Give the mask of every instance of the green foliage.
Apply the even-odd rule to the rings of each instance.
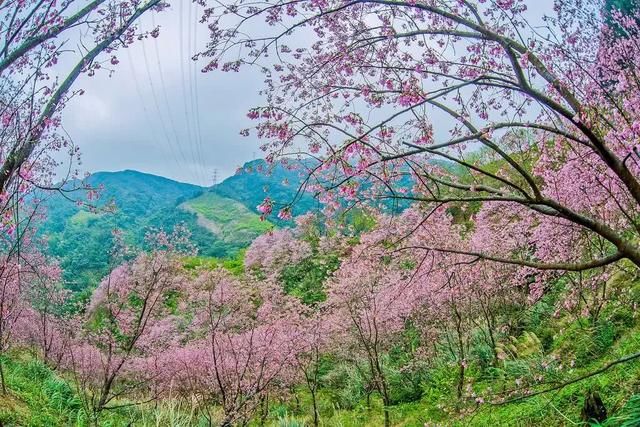
[[[405,340],[391,350],[383,362],[386,379],[392,394],[392,418],[397,425],[516,426],[552,425],[580,425],[581,409],[588,389],[599,390],[611,417],[606,426],[636,426],[640,417],[640,400],[637,396],[637,380],[640,376],[640,362],[636,361],[616,366],[600,374],[549,393],[503,405],[477,405],[472,401],[456,399],[457,365],[450,360],[429,359],[426,365],[408,366],[407,361],[412,361],[412,353],[419,343],[419,333],[407,325]],[[506,306],[502,314],[513,318],[516,337],[506,337],[495,331],[506,356],[504,361],[491,365],[492,350],[482,334],[477,333],[472,337],[470,352],[473,361],[466,369],[466,390],[472,389],[479,393],[486,392],[499,398],[501,391],[515,389],[534,391],[575,378],[598,369],[610,361],[638,351],[640,347],[640,335],[632,312],[614,300],[594,324],[587,318],[575,318],[571,315],[554,316],[556,303],[565,286],[555,282],[542,300],[520,314]],[[380,398],[371,385],[366,363],[356,360],[348,364],[340,363],[331,366],[322,378],[320,396],[332,405],[320,414],[325,425],[366,426],[381,426]]]
[[[224,244],[227,254],[234,254],[240,249],[247,246],[258,236],[272,229],[273,225],[266,221],[262,221],[258,215],[240,203],[231,199],[224,198],[214,193],[208,192],[181,205],[182,209],[196,213],[198,224],[202,227],[207,229]]]
[[[306,423],[303,421],[290,417],[287,415],[283,416],[285,417],[279,418],[277,426],[281,427],[305,427]]]
[[[329,254],[325,255],[315,255],[307,258],[296,264],[286,266],[281,273],[281,278],[285,293],[299,297],[306,304],[312,305],[325,300],[326,296],[324,289],[324,282],[329,275],[338,268],[340,261],[339,257],[335,254]]]
[[[221,259],[220,258],[196,256],[183,258],[183,267],[188,270],[206,269],[213,270],[217,268],[223,268],[237,276],[244,274],[244,257],[245,251],[240,249],[233,257]]]
[[[39,235],[47,239],[49,254],[59,259],[64,272],[64,278],[70,288],[76,291],[95,287],[112,267],[109,253],[114,243],[113,231],[117,229],[122,232],[125,243],[142,248],[148,232],[159,229],[172,230],[177,225],[184,225],[191,233],[191,239],[203,257],[233,258],[257,236],[273,228],[272,224],[260,220],[255,208],[254,199],[263,199],[265,194],[250,180],[257,179],[264,184],[298,175],[294,172],[283,169],[274,175],[258,177],[257,172],[230,178],[217,186],[215,192],[206,192],[204,188],[134,171],[94,174],[85,181],[89,186],[102,189],[95,213],[58,195],[46,198],[47,219],[39,228]],[[291,196],[295,190],[292,186],[277,186],[280,197]],[[81,201],[86,198],[85,191],[79,191],[72,196]],[[312,206],[308,203],[300,209],[301,214]]]
[[[607,427],[634,427],[640,425],[640,395],[634,394],[629,400],[618,414],[608,419],[603,425]]]
[[[1,358],[9,393],[3,394],[0,390],[0,424],[8,426],[29,426],[37,427],[60,426],[70,426],[87,427],[91,425],[90,420],[85,413],[81,395],[77,393],[71,378],[64,378],[25,351],[15,351],[8,356]],[[168,400],[159,402],[153,407],[143,407],[129,406],[106,411],[101,415],[100,426],[111,426],[116,427],[132,425],[141,426],[173,426],[180,427],[209,425],[205,416],[198,413],[193,407],[185,406],[184,402]]]
[[[176,209],[177,205],[202,193],[203,189],[195,185],[179,183],[165,178],[133,171],[109,173],[105,172],[92,175],[85,182],[93,188],[103,188],[95,213],[60,196],[54,196],[47,199],[45,204],[48,214],[47,219],[39,228],[39,234],[48,240],[49,253],[59,259],[64,272],[64,278],[70,288],[77,291],[95,286],[112,268],[110,254],[114,242],[113,230],[122,230],[126,244],[141,246],[149,230],[162,228],[168,230],[173,229],[175,225],[183,223],[192,231],[192,239],[200,248],[207,248],[209,242],[213,242],[215,238],[206,230],[199,228],[194,214]],[[85,191],[79,191],[72,196],[81,201],[86,198]]]
[[[634,412],[637,416],[637,399],[628,400],[637,388],[637,379],[640,372],[640,363],[636,361],[616,366],[601,374],[563,388],[557,391],[505,405],[483,407],[466,422],[459,423],[459,425],[481,426],[488,425],[522,426],[545,425],[579,425],[580,413],[585,394],[590,389],[598,390],[608,410],[613,416],[606,425],[618,426],[621,419],[633,419]],[[576,368],[567,368],[568,358],[559,361],[564,364],[560,377],[546,379],[550,382],[557,381],[562,382],[588,372],[591,372],[605,364],[607,360],[612,360],[634,352],[639,348],[640,340],[637,329],[624,335],[602,358],[595,358],[581,366],[576,363]],[[569,336],[576,338],[575,334]],[[637,425],[632,423],[626,425]],[[620,410],[624,405],[625,409]]]
[[[503,343],[498,343],[496,347],[497,358],[501,360],[514,359],[527,359],[543,353],[543,348],[541,342],[535,333],[527,331],[525,331],[519,338],[509,337],[507,341]]]
[[[25,354],[14,354],[12,358],[3,357],[2,361],[9,393],[4,395],[0,392],[0,423],[11,425],[28,425],[32,426],[65,425],[74,424],[81,409],[81,403],[70,384],[53,374],[51,370],[41,363]]]
[[[634,0],[605,0],[605,12],[608,16],[612,11],[619,11],[625,15],[631,15],[637,13],[638,9],[638,3]]]
[[[375,217],[362,209],[355,209],[350,209],[341,216],[341,223],[348,227],[357,236],[363,233],[373,230],[375,227],[377,222]]]
[[[335,367],[325,376],[323,381],[326,386],[326,390],[329,399],[334,407],[347,410],[352,410],[363,404],[363,400],[371,389],[370,381],[365,374],[365,370],[342,363],[333,366]]]
[[[112,232],[116,227],[114,217],[106,216],[96,216],[81,222],[72,221],[60,232],[47,234],[50,254],[60,259],[66,283],[74,290],[80,290],[96,284],[110,271],[110,264],[109,249],[113,244],[113,236]],[[43,233],[47,233],[46,229]]]
[[[617,328],[624,329],[632,327],[635,323],[635,318],[633,310],[627,307],[617,307],[609,313],[607,313],[609,321]]]
[[[284,291],[288,294],[296,296],[304,303],[310,305],[318,304],[326,299],[325,282],[340,265],[341,261],[340,254],[334,251],[326,252],[320,248],[320,241],[323,235],[330,236],[335,230],[327,230],[319,220],[305,230],[305,235],[300,237],[311,246],[312,251],[311,255],[294,264],[290,264],[283,267],[279,277]],[[369,223],[364,214],[356,214],[351,219],[361,218],[362,224]]]
[[[268,196],[279,206],[294,202],[293,215],[300,215],[318,208],[318,202],[308,193],[297,194],[302,181],[302,176],[299,170],[291,170],[278,163],[272,166],[268,165],[266,161],[260,159],[246,163],[234,176],[230,177],[220,184],[213,187],[212,191],[222,197],[235,200],[241,203],[251,212],[255,212],[256,207]],[[274,222],[279,225],[287,225],[291,223],[274,218]],[[306,166],[302,164],[302,170],[306,170]]]
[[[393,405],[418,401],[422,397],[424,390],[423,386],[428,374],[426,369],[420,364],[414,362],[416,358],[416,351],[420,345],[420,330],[408,322],[398,345],[394,346],[389,353],[388,357],[384,361],[383,367],[390,391],[390,399]]]
[[[422,383],[425,377],[423,372],[419,371],[415,371],[396,366],[390,364],[386,366],[385,373],[390,391],[390,400],[392,405],[396,405],[419,401],[423,394]]]
[[[580,365],[585,364],[592,360],[596,359],[603,355],[613,344],[617,337],[618,330],[612,322],[607,320],[603,320],[594,325],[584,325],[583,322],[575,322],[569,326],[558,343],[558,351],[564,356],[573,360]]]

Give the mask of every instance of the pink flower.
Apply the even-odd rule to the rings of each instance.
[[[291,220],[292,218],[291,208],[290,207],[286,207],[282,209],[281,209],[278,214],[278,218],[282,220]]]
[[[257,210],[261,213],[261,220],[265,220],[267,216],[268,216],[272,213],[273,209],[273,203],[270,199],[268,196],[261,204],[257,206]]]

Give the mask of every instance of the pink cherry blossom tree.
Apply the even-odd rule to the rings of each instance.
[[[23,290],[21,297],[25,300],[27,307],[22,313],[19,323],[19,338],[22,344],[30,345],[38,350],[38,355],[54,369],[61,364],[68,351],[72,336],[71,332],[75,327],[79,327],[78,319],[73,312],[74,308],[70,304],[70,292],[62,286],[60,268],[54,263],[41,256],[31,259],[28,263],[29,267],[36,268],[31,275],[31,279],[28,284]],[[40,265],[34,266],[37,262]]]
[[[34,305],[34,296],[42,289],[58,283],[59,273],[58,267],[40,253],[35,251],[24,234],[24,249],[11,238],[7,238],[0,240],[3,251],[0,257],[0,357],[4,357],[7,351],[14,346],[34,344],[42,350],[54,348],[53,337],[56,333],[51,330],[52,316],[49,310],[40,305]],[[0,383],[3,392],[7,392],[4,380],[4,370],[0,359]]]
[[[533,23],[526,0],[494,1],[346,1],[338,0],[299,2],[283,1],[250,3],[229,1],[210,6],[205,16],[213,36],[206,53],[212,59],[206,70],[236,71],[247,65],[257,65],[266,75],[266,104],[251,111],[249,116],[258,121],[256,131],[270,157],[301,154],[317,157],[316,189],[349,201],[364,193],[367,199],[400,199],[436,206],[485,204],[498,212],[521,212],[521,233],[535,232],[539,236],[538,247],[497,254],[482,246],[465,249],[466,253],[484,259],[517,264],[545,270],[583,270],[611,264],[625,257],[640,266],[640,251],[636,245],[640,196],[637,116],[639,85],[633,72],[638,66],[636,19],[615,17],[628,36],[620,41],[600,17],[601,1],[558,1],[541,24]],[[542,250],[555,234],[575,243],[554,254]],[[588,250],[594,238],[606,243],[598,254]],[[448,245],[431,249],[449,250]]]
[[[496,360],[497,332],[503,325],[497,322],[498,316],[513,307],[523,309],[531,300],[526,286],[528,269],[520,266],[483,260],[465,252],[482,233],[480,229],[470,232],[456,222],[444,207],[429,212],[427,218],[419,209],[409,209],[398,217],[378,216],[378,228],[361,236],[360,243],[344,261],[333,278],[328,305],[336,317],[332,324],[344,325],[333,331],[341,342],[345,341],[341,334],[345,334],[363,353],[369,363],[376,388],[390,403],[387,381],[384,377],[384,357],[390,346],[398,343],[409,324],[418,328],[422,336],[421,355],[426,363],[435,358],[453,359],[457,368],[456,393],[459,399],[464,397],[467,367],[471,361],[470,347],[472,335],[477,332],[482,333]],[[427,244],[432,245],[448,244],[456,250],[450,253],[430,249]]]
[[[151,252],[139,254],[136,258],[117,267],[106,277],[95,291],[87,308],[84,328],[77,333],[75,341],[70,350],[66,367],[72,371],[79,388],[83,391],[85,410],[96,421],[102,411],[110,408],[110,403],[141,390],[149,390],[158,372],[144,368],[150,364],[150,360],[160,356],[160,352],[172,345],[179,333],[178,327],[179,319],[172,307],[171,300],[184,289],[185,280],[181,272],[180,260],[183,253],[178,250],[182,237],[160,233],[156,237],[156,244]],[[156,398],[152,394],[149,399]]]
[[[245,265],[246,269],[267,277],[277,277],[287,265],[294,264],[304,259],[312,254],[311,246],[306,242],[296,236],[296,230],[286,228],[272,231],[264,234],[255,239],[247,250],[245,257]]]
[[[302,377],[311,397],[313,416],[313,425],[316,427],[320,425],[320,417],[318,405],[318,392],[320,384],[320,373],[322,358],[325,353],[330,351],[331,335],[331,329],[325,317],[328,314],[322,310],[315,313],[308,313],[301,326],[301,348],[295,355],[295,363],[298,370],[302,373]]]
[[[212,404],[221,405],[224,415],[219,424],[227,426],[247,422],[267,400],[269,395],[288,388],[293,374],[295,357],[301,345],[296,302],[286,297],[275,287],[261,285],[257,287],[233,277],[224,270],[202,271],[194,280],[189,304],[194,313],[191,338],[186,345],[177,347],[166,355],[171,381],[183,395],[199,398],[205,410]]]
[[[270,161],[283,156],[314,157],[319,162],[303,185],[314,190],[331,209],[353,203],[407,202],[419,205],[414,230],[443,208],[459,211],[470,227],[451,239],[412,240],[403,250],[424,253],[427,260],[437,252],[458,263],[495,262],[515,267],[514,280],[527,287],[531,301],[539,299],[561,274],[570,279],[567,300],[584,300],[585,288],[605,289],[610,273],[627,268],[626,259],[637,269],[640,265],[639,231],[640,185],[639,81],[637,77],[639,29],[637,17],[609,11],[603,16],[603,0],[557,0],[541,22],[528,10],[538,2],[523,0],[487,1],[375,0],[353,1],[331,0],[300,2],[286,1],[248,3],[234,0],[213,3],[204,16],[213,36],[204,53],[212,59],[206,70],[238,71],[247,66],[256,66],[265,74],[264,103],[248,112]],[[601,304],[591,296],[588,309],[597,316]],[[619,361],[638,359],[637,352]],[[455,288],[467,285],[464,276]]]
[[[366,361],[372,383],[383,400],[385,426],[391,425],[390,410],[391,402],[391,394],[384,364],[384,357],[390,346],[399,339],[407,321],[419,303],[417,282],[413,281],[410,268],[404,268],[393,258],[388,258],[384,247],[378,244],[378,232],[371,236],[365,236],[362,243],[354,249],[350,257],[346,258],[330,280],[329,287],[329,296],[326,302],[328,320],[334,345],[342,347],[345,352],[357,351]],[[346,343],[351,343],[351,347],[345,347]],[[387,230],[380,232],[386,235]]]

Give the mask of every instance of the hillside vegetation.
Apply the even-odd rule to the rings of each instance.
[[[299,172],[278,166],[271,170],[262,159],[248,163],[235,175],[211,188],[205,188],[135,171],[109,172],[95,173],[85,180],[84,184],[99,191],[99,200],[89,200],[85,189],[72,192],[66,196],[88,204],[84,206],[79,205],[60,195],[48,195],[43,204],[47,219],[38,227],[38,234],[48,241],[47,253],[59,259],[67,282],[72,289],[80,290],[97,285],[111,268],[109,250],[113,245],[113,231],[119,230],[128,244],[142,248],[147,234],[161,229],[170,230],[177,225],[186,226],[201,256],[222,258],[235,256],[241,248],[246,248],[254,238],[271,228],[270,222],[261,221],[255,207],[265,198],[265,191],[273,190],[283,203],[293,199],[299,182]],[[303,213],[312,207],[306,194],[296,212]],[[88,208],[89,203],[96,206],[97,210]],[[283,224],[276,218],[274,222]]]
[[[186,11],[179,0],[0,0],[0,324],[0,426],[361,427],[516,426],[640,427],[640,7],[632,0],[355,0],[193,0]],[[75,178],[79,151],[65,123],[86,118],[97,141],[116,125],[120,135],[163,134],[177,167],[201,176],[208,146],[240,121],[212,116],[203,128],[200,113],[214,111],[201,102],[220,102],[221,97],[199,96],[199,90],[223,89],[237,98],[223,111],[230,114],[248,102],[248,127],[238,132],[262,149],[267,160],[250,161],[222,182],[206,188],[131,170],[95,173],[84,180],[56,183],[61,158],[69,157],[68,173]],[[74,85],[77,78],[116,73],[124,49],[154,42],[163,98],[159,103],[147,53],[127,55],[133,79],[120,90],[136,86],[148,124],[133,116],[105,126],[111,107],[63,112],[68,104],[98,100]],[[158,39],[173,22],[160,14],[179,12],[179,53],[191,64],[180,73],[163,73]],[[196,84],[197,67],[203,74],[257,72],[232,84]],[[141,83],[148,83],[157,112],[149,111]],[[182,75],[182,97],[163,80]],[[235,85],[261,84],[255,99]],[[138,161],[159,158],[152,144]],[[135,75],[142,58],[148,75],[140,81]],[[173,122],[180,104],[184,104],[184,123]]]
[[[256,237],[272,229],[270,222],[261,220],[259,216],[241,203],[218,195],[212,192],[207,192],[196,198],[184,202],[179,207],[185,210],[196,214],[198,225],[208,230],[230,248],[228,254],[234,253],[239,249],[247,247]]]
[[[608,418],[600,425],[632,427],[640,424],[640,365],[638,359],[616,363],[640,350],[640,321],[634,308],[640,303],[640,278],[621,272],[609,278],[607,296],[598,314],[557,308],[565,294],[566,277],[555,278],[542,298],[533,303],[499,304],[499,298],[487,307],[499,327],[492,331],[496,346],[492,348],[480,313],[464,313],[475,321],[447,329],[432,343],[418,327],[421,318],[404,319],[389,335],[385,330],[381,343],[361,339],[352,325],[362,325],[358,319],[337,319],[338,324],[326,324],[339,335],[320,337],[319,344],[289,358],[271,360],[271,354],[283,351],[284,343],[273,342],[268,348],[250,346],[258,359],[281,364],[275,377],[265,377],[264,399],[253,400],[252,391],[256,384],[250,374],[240,398],[254,403],[242,424],[287,427],[313,425],[316,412],[321,426],[382,426],[387,411],[392,426],[485,426],[582,425],[584,407],[592,395],[602,400]],[[251,245],[245,259],[223,262],[180,256],[179,271],[197,282],[206,277],[219,287],[247,283],[225,297],[224,319],[241,315],[256,296],[264,303],[274,298],[291,329],[300,321],[293,318],[303,310],[294,300],[322,313],[329,322],[338,300],[335,278],[363,260],[360,243],[375,223],[361,215],[351,220],[366,234],[340,236],[338,229],[328,230],[318,221],[264,235]],[[96,393],[82,370],[76,371],[42,362],[34,348],[17,348],[3,356],[2,363],[9,393],[0,398],[0,421],[6,425],[92,425],[91,398]],[[195,426],[221,422],[227,411],[217,400],[202,402],[182,397],[178,383],[176,387],[165,391],[162,398],[150,404],[128,406],[152,391],[144,387],[128,397],[117,397],[111,405],[100,412],[99,426],[156,425]],[[400,308],[392,302],[384,302],[383,312],[377,313],[372,306],[358,306],[359,313],[381,323]],[[175,292],[167,290],[165,310],[188,321],[190,314],[176,311]],[[387,404],[372,385],[376,375],[383,375],[389,395]],[[367,343],[376,345],[381,371],[370,370]],[[466,357],[462,362],[452,341],[458,332],[464,341]],[[176,379],[186,374],[200,362],[193,360],[193,366],[182,366]],[[359,278],[351,277],[345,285],[356,292]],[[198,288],[191,288],[187,300],[200,297]],[[125,372],[120,387],[132,386]],[[135,311],[138,303],[130,302],[123,306]],[[266,283],[277,279],[279,291]],[[257,369],[272,369],[272,365],[258,364]],[[114,319],[118,324],[126,319],[119,314]],[[597,295],[584,295],[590,304]],[[218,387],[205,380],[203,387]],[[122,296],[128,301],[138,293]],[[376,292],[366,298],[381,298]],[[460,366],[466,367],[461,380]],[[466,310],[461,300],[458,309]],[[101,328],[97,322],[89,328]],[[276,334],[269,339],[283,339]],[[427,359],[420,354],[429,351]]]

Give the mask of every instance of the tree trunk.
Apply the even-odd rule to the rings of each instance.
[[[269,402],[268,393],[261,398],[262,402],[261,403],[261,409],[260,426],[264,426],[267,420],[269,413]]]
[[[294,390],[293,394],[295,401],[295,403],[296,413],[300,413],[301,409],[301,406],[300,399],[297,393],[296,394]]]
[[[0,382],[2,393],[4,394],[8,393],[7,392],[5,377],[3,364],[2,357],[0,354]]]
[[[379,370],[380,380],[380,391],[382,395],[384,408],[383,407],[384,417],[384,427],[391,427],[390,414],[389,409],[391,405],[391,401],[388,390],[385,377],[379,364],[377,366]]]
[[[607,419],[607,410],[603,402],[598,393],[590,390],[586,394],[582,411],[581,415],[583,421],[590,424],[595,422],[595,423],[599,424]]]
[[[459,375],[457,387],[457,395],[458,399],[461,399],[463,394],[465,375],[465,368],[464,363],[462,360],[459,365]]]
[[[462,317],[454,303],[453,307],[457,322],[456,323],[456,328],[458,343],[459,374],[457,389],[457,394],[458,400],[462,398],[464,386],[466,357],[465,353],[465,349],[463,336],[462,323]]]
[[[310,390],[311,392],[313,411],[313,425],[314,427],[318,427],[319,425],[319,417],[317,403],[316,391],[314,387]]]
[[[389,407],[390,402],[389,402],[387,398],[385,398],[384,400],[383,398],[384,408],[383,410],[384,414],[384,427],[390,427],[391,425]]]

